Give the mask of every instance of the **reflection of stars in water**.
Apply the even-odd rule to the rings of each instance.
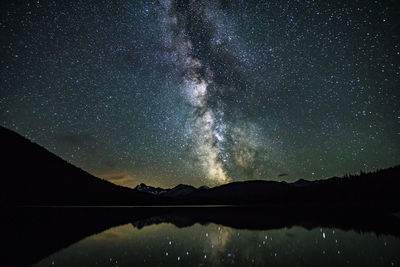
[[[129,225],[114,228],[83,240],[39,263],[39,265],[47,265],[56,259],[60,265],[71,260],[71,255],[84,257],[79,261],[91,266],[91,260],[101,262],[106,261],[116,265],[138,265],[142,264],[155,265],[173,265],[177,263],[184,266],[213,265],[226,265],[241,266],[245,263],[251,262],[258,266],[264,266],[268,264],[293,266],[294,265],[326,265],[339,266],[361,260],[360,255],[370,264],[385,265],[392,266],[397,256],[396,249],[399,244],[400,240],[389,236],[382,236],[378,237],[374,234],[362,234],[352,231],[347,231],[322,228],[309,230],[299,227],[284,228],[275,230],[259,231],[238,230],[223,226],[213,224],[205,225],[196,225],[185,228],[180,228],[167,224],[163,224],[155,226],[147,226],[139,230]],[[100,247],[108,250],[107,256],[95,251]]]

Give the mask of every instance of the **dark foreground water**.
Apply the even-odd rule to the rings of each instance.
[[[268,215],[262,210],[211,209],[166,210],[161,209],[141,210],[133,209],[120,211],[110,210],[76,210],[29,211],[22,216],[23,220],[13,221],[9,237],[19,240],[9,247],[11,255],[7,267],[15,264],[41,266],[336,266],[400,266],[400,240],[398,232],[398,217],[386,216],[339,216],[340,214],[318,217],[308,215],[298,216],[285,216],[279,212],[272,212]],[[333,217],[349,217],[346,225]],[[369,219],[372,225],[362,222]],[[379,227],[387,227],[379,232]],[[331,228],[330,223],[338,225]],[[22,219],[20,215],[14,218]]]
[[[129,224],[114,227],[103,232],[84,239],[40,261],[34,266],[347,266],[398,266],[400,257],[400,240],[390,236],[379,236],[369,233],[362,234],[351,231],[346,231],[330,228],[323,228],[308,230],[301,227],[293,227],[266,231],[246,230],[240,230],[215,224],[204,225],[196,224],[189,227],[179,228],[167,222],[138,229]]]

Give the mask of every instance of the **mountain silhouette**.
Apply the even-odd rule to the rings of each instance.
[[[0,127],[0,138],[2,173],[2,180],[0,201],[4,205],[135,205],[152,203],[157,200],[157,197],[128,188],[116,185],[107,181],[93,176],[69,163],[38,145],[34,143],[14,132],[3,127]]]
[[[0,126],[1,159],[3,175],[1,190],[1,204],[6,205],[135,205],[217,205],[286,206],[317,207],[326,208],[333,207],[351,209],[362,207],[383,209],[389,211],[398,211],[400,204],[400,166],[393,167],[383,170],[340,178],[336,177],[324,180],[310,181],[301,179],[293,183],[257,180],[253,181],[235,182],[211,188],[205,187],[196,188],[190,185],[181,184],[171,189],[157,188],[141,184],[134,189],[119,186],[102,179],[93,176],[67,162],[43,148],[14,132]]]

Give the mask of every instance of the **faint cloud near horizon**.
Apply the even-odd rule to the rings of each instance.
[[[129,187],[134,187],[139,183],[137,178],[136,178],[126,170],[116,169],[112,171],[107,173],[108,172],[102,173],[94,173],[94,175],[98,177],[109,181],[118,185]]]

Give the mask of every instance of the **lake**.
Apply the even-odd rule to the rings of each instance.
[[[207,215],[207,222],[203,221],[201,214],[223,214],[226,209],[197,209],[191,208],[192,214],[196,214],[196,219],[185,210],[177,212],[149,209],[138,211],[138,209],[107,210],[91,209],[58,209],[50,211],[31,211],[25,214],[24,221],[15,225],[21,229],[18,243],[15,248],[21,257],[27,256],[33,266],[337,266],[400,266],[400,239],[396,229],[390,230],[390,226],[399,222],[397,217],[388,217],[394,220],[387,225],[387,230],[380,233],[365,226],[338,224],[339,227],[316,226],[326,224],[322,218],[318,223],[305,216],[303,222],[287,223],[287,217],[283,220],[275,220],[276,212],[264,217],[259,211],[259,222],[249,222],[248,227],[244,224],[214,223],[219,219],[208,220],[212,217]],[[246,213],[240,211],[235,213],[230,210],[231,217],[242,216],[246,218],[255,212]],[[140,214],[135,217],[130,214]],[[355,220],[349,217],[350,222]]]
[[[198,224],[189,227],[179,228],[167,222],[138,229],[131,224],[127,224],[112,228],[84,239],[54,254],[39,262],[36,266],[205,266],[352,266],[398,266],[400,257],[400,239],[386,235],[378,236],[372,233],[358,233],[354,231],[345,231],[332,228],[322,228],[310,230],[300,227],[295,227],[264,231],[246,230],[240,230],[215,224],[202,225]]]

